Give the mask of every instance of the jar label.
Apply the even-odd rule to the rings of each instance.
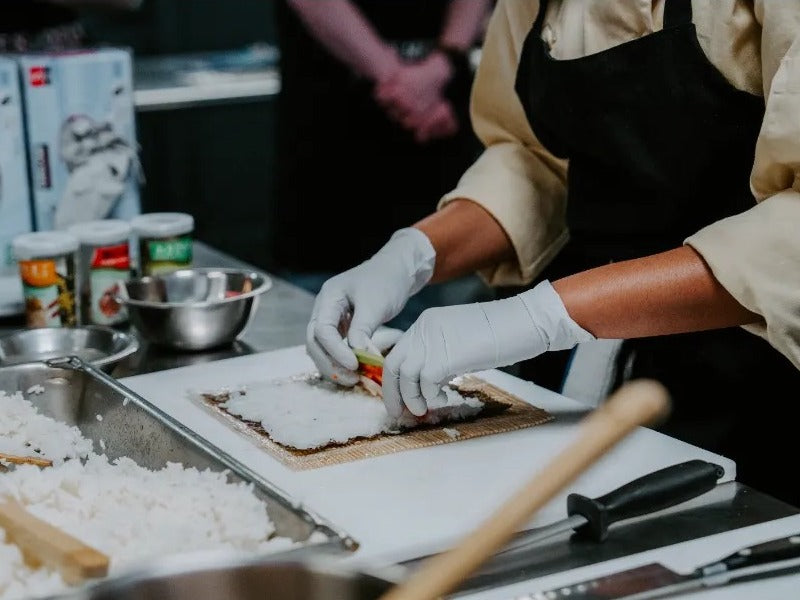
[[[32,287],[42,288],[57,285],[58,279],[58,275],[56,269],[56,260],[52,259],[47,259],[43,260],[29,260],[20,262],[20,271],[22,279],[24,285]]]
[[[142,240],[140,244],[141,269],[142,275],[155,275],[172,271],[190,266],[192,262],[192,239],[190,235],[161,239],[150,239]]]
[[[157,262],[190,263],[192,258],[192,245],[191,238],[186,237],[163,240],[150,240],[148,243],[149,256],[151,261]]]
[[[60,258],[19,261],[25,304],[26,319],[29,327],[71,327],[76,323],[74,266],[72,260],[65,257]]]
[[[90,304],[90,309],[89,313],[91,322],[96,324],[109,325],[120,323],[127,319],[126,310],[115,299],[121,287],[128,278],[130,266],[129,247],[127,243],[95,248],[92,253],[89,275],[89,289],[88,300]]]
[[[93,252],[90,265],[92,269],[112,269],[128,271],[130,268],[130,260],[129,247],[128,242],[116,245],[95,248]]]

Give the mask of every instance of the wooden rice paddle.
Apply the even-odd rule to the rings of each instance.
[[[406,581],[388,591],[380,600],[433,600],[453,590],[476,569],[509,541],[513,534],[526,524],[533,514],[617,443],[638,426],[654,423],[667,415],[670,404],[667,390],[656,381],[642,379],[627,383],[581,422],[577,438],[492,515],[455,547],[428,560]]]
[[[1,453],[0,454],[0,461],[4,461],[9,463],[18,465],[29,464],[41,467],[47,467],[52,466],[52,461],[48,459],[37,457],[19,456]]]
[[[109,557],[92,548],[58,528],[37,518],[23,508],[16,500],[0,495],[0,527],[5,530],[7,542],[16,544],[20,549],[27,563],[33,567],[44,565],[60,572],[64,580],[71,585],[79,584],[87,579],[105,577],[109,567]]]

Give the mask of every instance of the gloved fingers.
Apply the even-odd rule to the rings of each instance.
[[[382,354],[386,354],[401,338],[404,332],[402,330],[388,327],[380,327],[372,336],[372,342],[377,350]]]
[[[315,322],[311,320],[307,328],[306,345],[306,351],[316,366],[322,376],[340,385],[351,387],[358,383],[359,377],[357,373],[346,369],[337,364],[325,351],[315,338],[314,335]]]
[[[407,353],[407,349],[410,344],[410,334],[406,333],[394,347],[385,360],[383,370],[383,381],[382,386],[383,400],[387,411],[390,416],[394,418],[399,418],[403,413],[404,405],[401,394],[400,385],[400,367],[404,361]]]
[[[374,343],[372,339],[371,334],[368,329],[356,328],[351,327],[347,337],[350,347],[355,349],[364,350],[372,354],[380,355],[381,353],[379,348]]]
[[[416,340],[412,340],[409,351],[399,369],[399,386],[402,400],[410,412],[416,416],[420,417],[425,415],[428,409],[427,404],[423,395],[420,383],[420,374],[425,363],[425,356]]]
[[[316,303],[315,314],[310,322],[314,324],[312,331],[313,338],[317,341],[322,348],[334,361],[339,363],[345,370],[355,371],[358,367],[358,362],[354,354],[343,337],[340,328],[340,324],[347,319],[350,307],[347,299],[343,296],[330,296],[321,291]]]
[[[366,350],[374,354],[381,354],[380,350],[374,343],[372,337],[376,330],[382,323],[381,316],[375,314],[374,311],[363,305],[360,305],[355,307],[348,333],[348,341],[351,348]]]
[[[442,347],[445,355],[437,358],[435,362],[428,360],[426,365],[423,366],[420,375],[420,386],[422,394],[428,406],[440,406],[447,403],[446,396],[442,389],[443,385],[447,383],[452,377],[447,371],[445,367],[449,362],[446,353],[446,348]]]

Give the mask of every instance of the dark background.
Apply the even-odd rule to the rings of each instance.
[[[252,102],[137,113],[137,128],[146,182],[142,189],[142,211],[186,211],[196,216],[196,237],[261,268],[273,268],[267,248],[271,227],[268,217],[269,203],[273,190],[275,100],[271,98]],[[92,43],[129,46],[135,58],[172,54],[236,49],[259,43],[275,43],[272,0],[144,0],[139,10],[130,12],[89,10],[83,12],[82,21]]]
[[[273,0],[144,0],[137,12],[85,10],[82,20],[93,39],[128,45],[140,56],[229,49],[260,42],[274,43]]]

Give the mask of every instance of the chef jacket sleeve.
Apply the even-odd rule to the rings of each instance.
[[[757,143],[750,183],[757,204],[748,211],[712,224],[688,238],[685,242],[700,253],[720,283],[746,308],[762,317],[762,322],[746,328],[765,338],[800,369],[800,3],[755,0],[756,15],[762,26],[762,66],[766,112]]]
[[[513,285],[529,283],[563,246],[567,239],[565,224],[565,197],[566,162],[557,159],[547,152],[533,134],[514,89],[514,85],[519,57],[524,40],[534,21],[538,10],[538,2],[534,0],[501,0],[496,6],[490,20],[471,96],[471,117],[474,130],[485,147],[480,157],[465,173],[454,190],[441,199],[439,209],[455,199],[467,199],[477,203],[490,213],[504,229],[514,248],[517,259],[482,271],[480,275],[491,285]]]

